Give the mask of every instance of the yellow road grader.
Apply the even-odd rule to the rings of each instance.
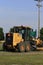
[[[26,51],[27,52],[31,50],[31,51],[35,50],[39,49],[37,50],[41,49],[42,51],[43,47],[42,49],[43,45],[43,44],[41,40],[38,39],[40,38],[36,39],[36,31],[33,31],[33,29],[29,27],[23,26],[14,26],[14,32],[13,33],[9,32],[11,33],[6,33],[6,38],[4,43],[3,44],[3,50],[11,50],[15,51],[24,52]]]

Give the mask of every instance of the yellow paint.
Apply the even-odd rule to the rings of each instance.
[[[13,46],[16,46],[18,43],[23,42],[22,36],[18,33],[13,33]]]
[[[42,39],[41,41],[38,37],[38,39],[36,39],[36,43],[37,41],[36,45],[38,45],[42,44]]]
[[[37,50],[42,51],[43,51],[43,47],[37,47]]]

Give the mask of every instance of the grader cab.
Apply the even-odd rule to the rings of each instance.
[[[4,43],[3,44],[3,50],[11,50],[23,52],[32,50],[36,50],[36,44],[33,40],[33,37],[35,37],[36,34],[37,33],[33,31],[33,29],[29,27],[21,26],[15,26],[13,32],[14,33],[6,33],[6,39]],[[31,35],[32,31],[33,32],[35,33],[35,35]]]

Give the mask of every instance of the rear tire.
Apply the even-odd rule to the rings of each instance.
[[[31,45],[31,49],[32,51],[36,51],[37,48],[36,43],[35,41],[31,43],[34,43]]]

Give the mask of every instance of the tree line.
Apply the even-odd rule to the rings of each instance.
[[[0,27],[0,40],[4,40],[5,36],[4,35],[3,29],[4,28]],[[43,26],[40,30],[40,39],[43,40]],[[14,27],[12,28],[10,28],[9,32],[13,33],[14,31]]]

